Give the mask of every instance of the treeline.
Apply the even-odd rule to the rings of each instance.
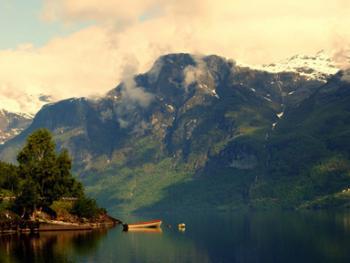
[[[75,179],[71,173],[72,163],[71,159],[67,150],[63,150],[57,154],[56,147],[51,134],[47,129],[39,129],[28,137],[25,145],[17,156],[18,166],[0,161],[0,193],[2,200],[12,200],[4,205],[4,201],[2,201],[1,209],[8,209],[13,211],[22,217],[28,217],[36,210],[40,208],[46,211],[50,211],[50,207],[54,201],[61,199],[63,197],[75,197],[77,199],[70,212],[78,216],[83,217],[92,218],[105,211],[97,206],[96,201],[85,196],[82,184]]]

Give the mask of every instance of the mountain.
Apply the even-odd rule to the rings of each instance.
[[[33,118],[33,116],[25,114],[13,113],[9,112],[5,110],[0,110],[0,144],[4,144],[6,141],[11,139],[20,133],[26,128],[29,126]]]
[[[318,88],[315,92],[298,107],[288,111],[285,116],[279,123],[271,137],[269,145],[269,164],[267,184],[273,180],[279,187],[275,194],[280,200],[284,195],[285,203],[299,204],[301,200],[310,200],[303,205],[317,208],[322,207],[349,206],[350,188],[349,182],[350,174],[350,103],[350,92],[349,71],[341,71],[329,79],[327,83]],[[286,197],[284,192],[277,192],[285,189],[289,188],[290,195]]]
[[[35,115],[40,109],[44,104],[54,101],[52,96],[42,94],[42,93],[34,95],[23,94],[19,92],[8,92],[8,90],[0,90],[0,97],[1,101],[0,110],[0,144],[3,144],[17,135],[29,126]]]
[[[250,67],[259,70],[266,71],[271,73],[286,72],[295,72],[309,79],[315,79],[326,82],[329,76],[336,74],[340,70],[335,60],[328,54],[322,50],[318,52],[313,56],[297,54],[287,59],[281,61],[277,63],[265,64],[267,65],[249,66]]]
[[[335,199],[350,184],[349,169],[349,150],[343,140],[347,140],[349,99],[347,91],[350,86],[346,80],[347,72],[326,75],[322,73],[322,78],[313,78],[299,70],[271,72],[264,69],[254,69],[214,55],[202,57],[185,54],[169,54],[159,58],[149,72],[127,79],[100,99],[73,98],[46,105],[37,114],[29,127],[2,147],[0,155],[2,160],[12,160],[28,135],[37,128],[46,127],[52,131],[57,142],[58,148],[68,148],[74,159],[74,170],[86,186],[89,193],[110,209],[117,211],[200,209],[204,208],[233,209],[243,207],[278,207],[295,208],[325,198]]]

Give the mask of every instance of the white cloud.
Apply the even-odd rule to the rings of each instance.
[[[343,46],[339,46],[339,47],[333,55],[333,59],[338,67],[344,70],[350,68],[350,46],[345,45]]]
[[[342,80],[350,83],[350,69],[347,69],[343,71],[343,73]]]
[[[123,83],[121,91],[122,101],[123,99],[123,104],[126,104],[125,107],[131,106],[138,105],[142,107],[148,107],[154,98],[152,94],[147,92],[140,86],[138,86],[134,78],[137,73],[138,62],[134,56],[130,55],[124,58],[124,63],[121,70],[121,80]]]
[[[104,93],[115,86],[123,77],[123,67],[126,56],[133,55],[136,59],[135,71],[140,72],[148,70],[159,55],[172,52],[187,52],[203,54],[217,54],[248,63],[270,63],[298,53],[314,54],[321,49],[330,51],[334,49],[339,50],[350,42],[350,34],[347,33],[350,26],[349,2],[345,0],[311,0],[307,1],[253,0],[219,0],[215,1],[203,0],[170,0],[166,1],[154,0],[132,0],[128,1],[112,0],[107,1],[87,0],[45,0],[42,16],[46,21],[57,20],[69,23],[88,21],[93,24],[69,36],[52,39],[44,47],[36,48],[29,44],[25,44],[11,50],[0,50],[0,84],[6,84],[18,90],[29,93],[52,93],[58,97],[81,96]]]
[[[284,58],[294,53],[314,53],[322,49],[332,49],[333,39],[336,34],[340,35],[349,41],[350,35],[346,33],[350,24],[350,4],[345,0],[310,0],[306,2],[302,0],[287,1],[273,0],[262,1],[258,0],[220,0],[216,1],[204,0],[169,0],[165,1],[155,0],[132,0],[128,1],[114,0],[105,1],[93,0],[69,0],[51,1],[47,0],[43,13],[45,17],[52,12],[51,18],[60,19],[67,22],[91,20],[104,27],[108,27],[111,31],[120,32],[132,42],[137,37],[137,41],[148,43],[152,46],[157,45],[162,47],[164,51],[181,50],[206,54],[213,53],[235,58],[252,63],[267,63]],[[145,16],[149,18],[145,21],[139,19]],[[164,29],[170,34],[164,34]],[[54,9],[51,3],[55,3]],[[140,31],[140,35],[134,32]]]
[[[91,27],[69,36],[69,37],[53,39],[43,47],[39,48],[35,48],[30,45],[22,45],[16,49],[0,51],[0,84],[8,86],[28,95],[34,95],[42,93],[47,94],[51,94],[58,98],[62,98],[94,94],[101,94],[115,85],[118,80],[115,63],[115,55],[109,46],[107,35],[103,29],[95,27]]]
[[[204,61],[202,56],[198,55],[193,55],[195,56],[192,56],[195,62],[195,64],[193,67],[192,65],[188,66],[184,69],[184,87],[187,88],[192,84],[196,82],[207,81],[210,79],[212,82],[214,81],[208,69],[206,62]]]

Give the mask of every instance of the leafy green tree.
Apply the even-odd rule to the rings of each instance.
[[[71,173],[72,166],[72,162],[68,152],[65,148],[58,156],[57,159],[57,166],[59,174],[57,180],[55,192],[60,196],[72,196],[79,197],[83,195],[83,188],[81,183],[76,181],[72,176]]]
[[[52,188],[57,172],[56,162],[55,145],[52,139],[52,137],[49,131],[45,129],[39,129],[28,137],[26,144],[17,156],[17,160],[19,164],[19,173],[21,177],[25,180],[32,179],[37,185],[38,190],[41,197],[45,197],[49,203],[53,200],[52,192]]]
[[[16,166],[14,165],[3,162],[0,161],[0,188],[12,191],[12,192],[16,192],[18,190],[19,182],[18,170]]]
[[[23,216],[28,217],[36,208],[40,203],[40,197],[39,193],[38,184],[31,179],[29,178],[30,179],[26,180],[22,186],[22,191],[20,195],[16,198],[14,206],[14,210]]]
[[[72,194],[81,195],[82,193],[82,188],[77,187],[78,184],[71,174],[72,163],[67,150],[64,150],[57,155],[55,149],[56,147],[51,134],[47,129],[39,129],[30,135],[27,140],[26,144],[17,156],[17,160],[19,164],[18,172],[21,178],[26,182],[30,181],[29,186],[35,190],[34,192],[38,194],[40,198],[37,205],[47,206],[51,205],[53,201],[57,200],[63,196],[71,196]],[[27,190],[28,184],[23,184],[22,196]],[[35,187],[31,184],[35,184]]]
[[[94,218],[100,214],[102,213],[106,213],[107,212],[103,209],[99,208],[95,200],[90,198],[84,197],[80,197],[74,204],[71,210],[71,213],[76,215],[80,217],[88,218],[89,219]]]

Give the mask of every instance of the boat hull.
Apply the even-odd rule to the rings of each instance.
[[[132,224],[128,224],[124,225],[124,228],[127,229],[136,229],[153,228],[160,228],[162,221],[160,220],[152,220],[154,221],[141,222]]]

